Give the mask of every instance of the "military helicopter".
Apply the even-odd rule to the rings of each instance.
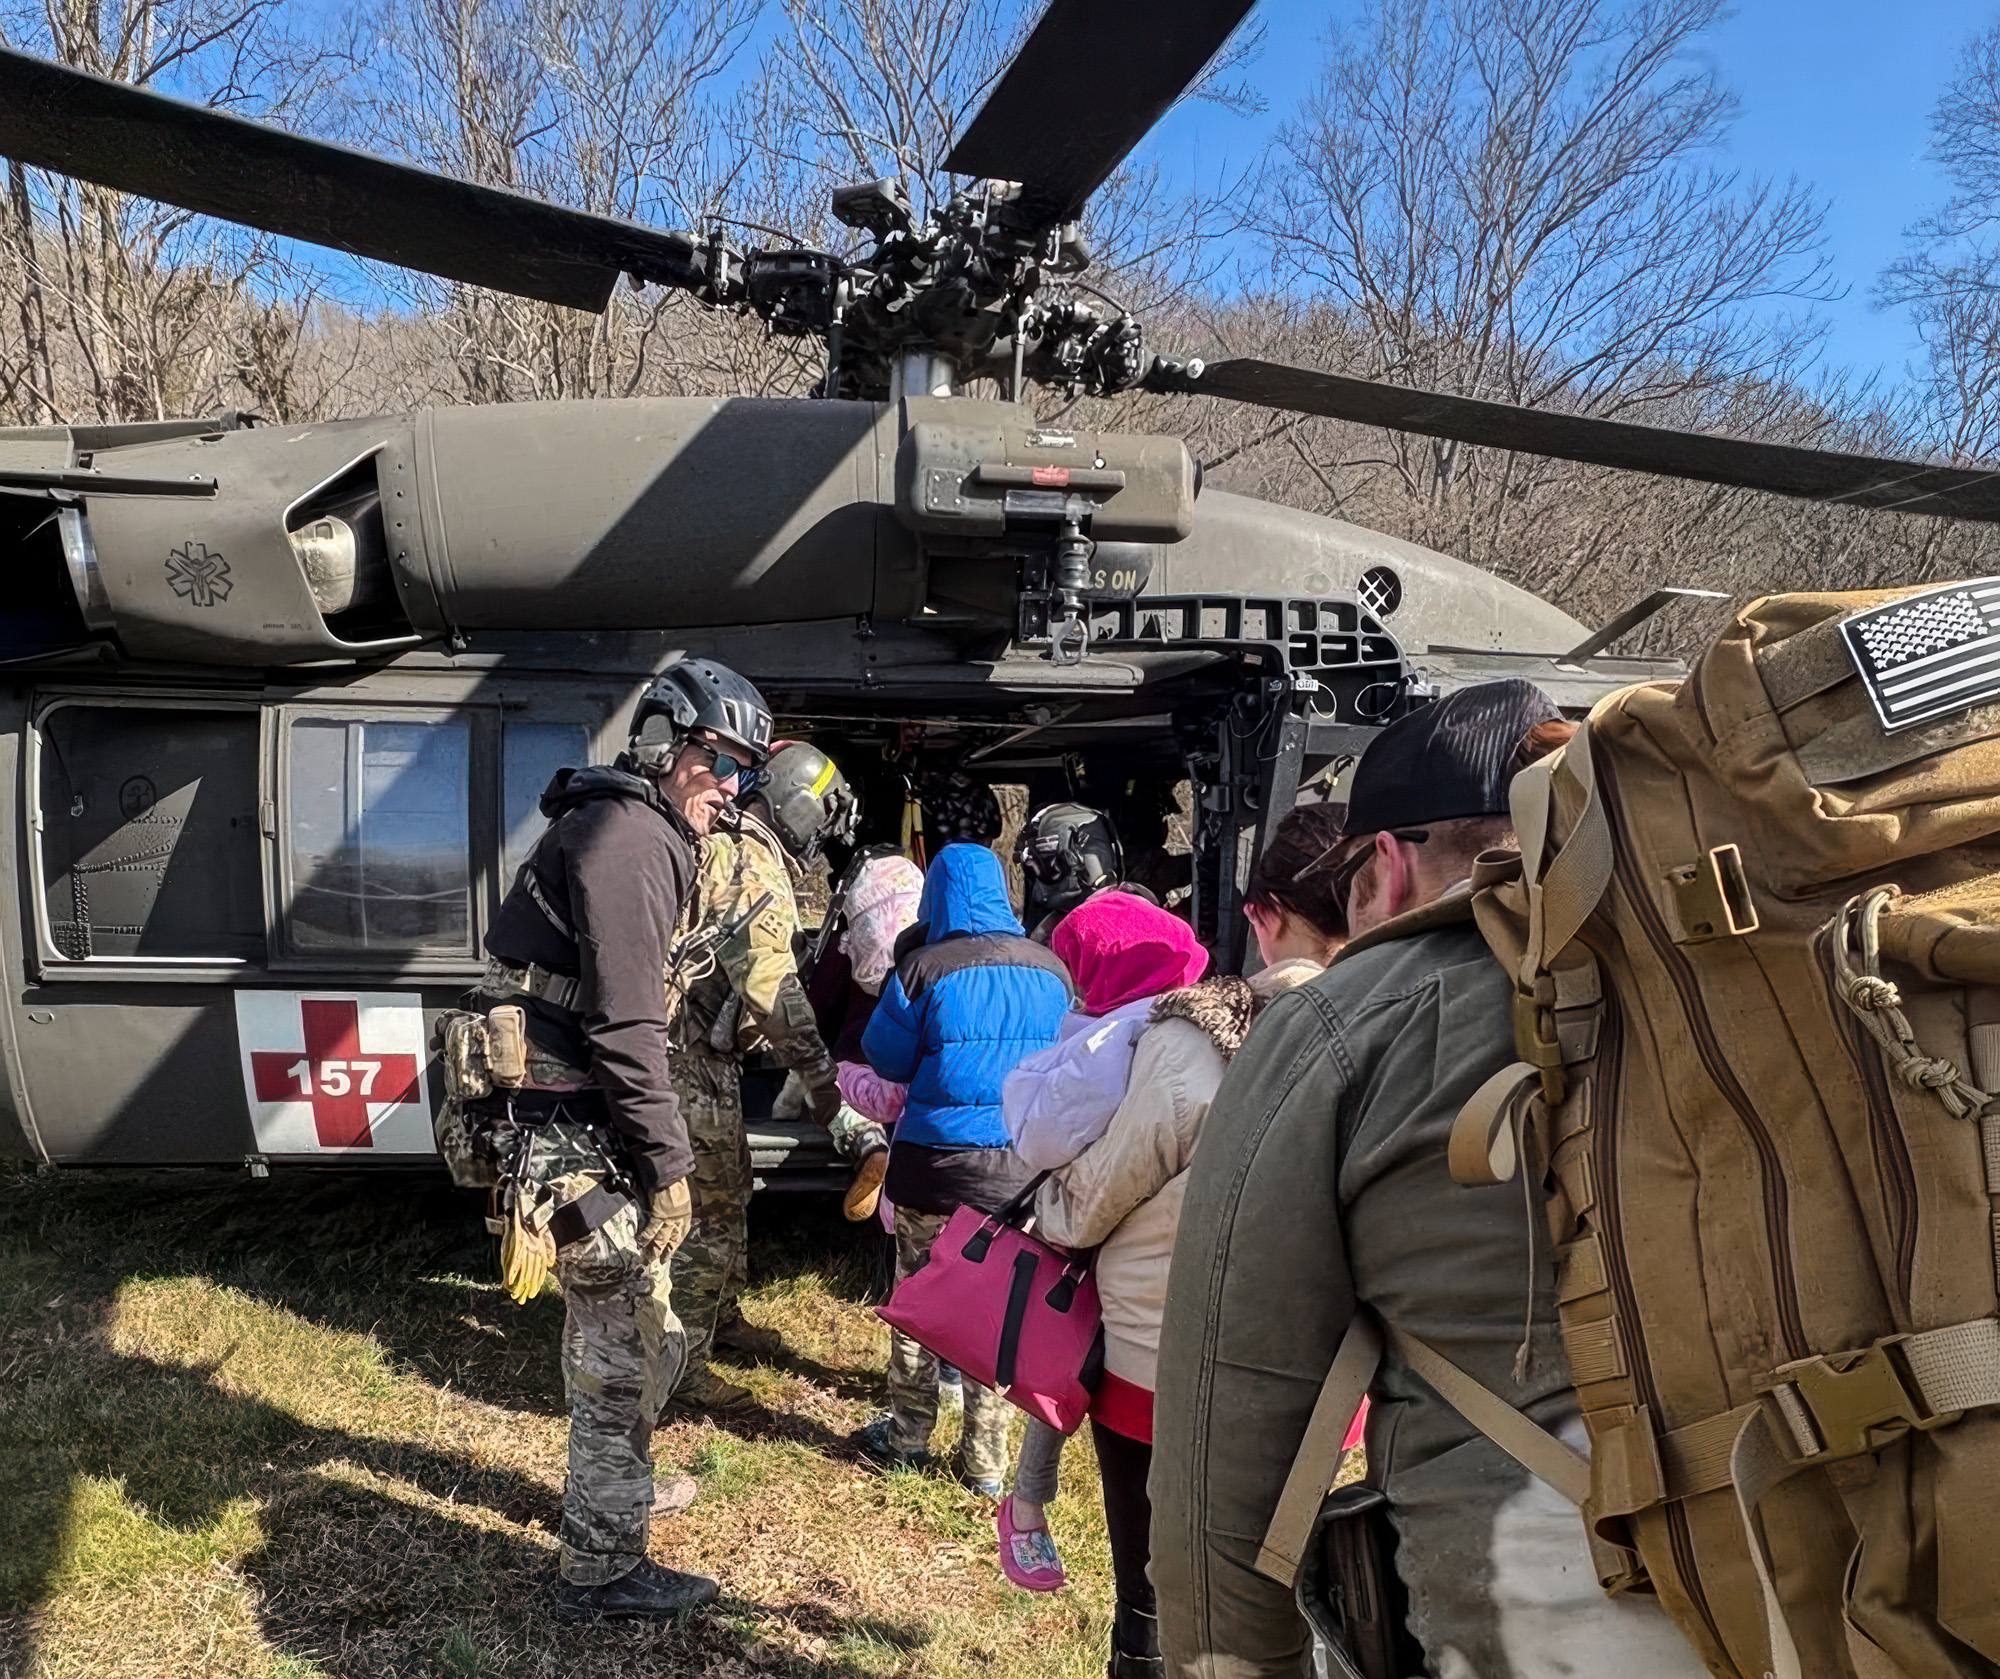
[[[1447,687],[1504,673],[1532,677],[1569,705],[1679,667],[1606,656],[1611,643],[1676,593],[1660,592],[1593,633],[1554,607],[1458,561],[1350,525],[1211,489],[1181,440],[1044,425],[1022,398],[1033,383],[1089,394],[1191,392],[1508,449],[1874,507],[1993,520],[2000,492],[1989,475],[1530,411],[1247,359],[1205,365],[1146,353],[1141,323],[1078,295],[1084,204],[1226,42],[1251,0],[1053,0],[946,161],[971,183],[921,223],[893,180],[841,188],[833,213],[873,241],[866,257],[751,247],[592,215],[306,138],[0,48],[0,155],[256,228],[503,292],[601,311],[619,281],[674,288],[824,346],[813,400],[657,399],[463,408],[280,427],[237,416],[0,431],[0,537],[12,550],[12,595],[0,620],[0,841],[22,913],[0,919],[0,1153],[59,1164],[419,1163],[432,1152],[427,1020],[479,975],[481,935],[539,822],[535,801],[553,768],[615,753],[642,683],[679,649],[721,658],[765,687],[786,731],[832,751],[868,800],[866,840],[896,837],[911,764],[942,763],[1048,800],[1088,787],[1145,820],[1191,784],[1193,916],[1226,967],[1243,954],[1238,895],[1252,855],[1309,782],[1356,755],[1381,724]],[[832,1181],[800,1129],[753,1121],[758,1166],[775,1183]],[[991,378],[1007,401],[962,394]]]

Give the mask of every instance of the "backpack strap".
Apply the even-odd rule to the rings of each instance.
[[[1600,901],[1613,875],[1614,852],[1608,814],[1597,787],[1590,727],[1587,720],[1564,748],[1515,777],[1510,794],[1511,818],[1521,845],[1529,912],[1527,946],[1516,985],[1532,991],[1535,975],[1566,948]],[[1573,829],[1553,858],[1544,862],[1552,813],[1554,776],[1565,771],[1586,801]]]
[[[1390,1323],[1384,1327],[1389,1342],[1413,1369],[1470,1424],[1534,1475],[1548,1483],[1580,1509],[1591,1491],[1589,1459],[1453,1364],[1420,1339]]]
[[[1495,1185],[1513,1181],[1520,1166],[1527,1101],[1540,1089],[1541,1076],[1536,1066],[1516,1060],[1487,1078],[1455,1117],[1449,1136],[1447,1163],[1452,1179],[1461,1186]]]
[[[1418,1375],[1485,1437],[1581,1508],[1590,1490],[1590,1461],[1407,1331],[1379,1320],[1364,1307],[1358,1309],[1337,1351],[1269,1525],[1255,1565],[1259,1572],[1289,1587],[1295,1583],[1318,1510],[1333,1485],[1345,1433],[1379,1367],[1386,1340]]]
[[[1357,1307],[1334,1357],[1255,1561],[1257,1571],[1290,1589],[1295,1584],[1319,1509],[1333,1486],[1345,1435],[1380,1366],[1383,1342],[1376,1320],[1365,1308]]]
[[[1756,1511],[1765,1496],[1800,1470],[1874,1451],[1908,1427],[1921,1431],[1950,1425],[1967,1410],[2000,1405],[2000,1320],[1983,1318],[1927,1331],[1887,1337],[1866,1348],[1812,1358],[1780,1368],[1769,1388],[1784,1430],[1768,1407],[1749,1407],[1729,1453],[1730,1479],[1765,1608],[1770,1647],[1769,1679],[1803,1679],[1802,1662],[1791,1634]]]

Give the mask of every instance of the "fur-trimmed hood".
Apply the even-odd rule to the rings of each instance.
[[[1220,974],[1163,995],[1156,1000],[1148,1020],[1153,1024],[1173,1018],[1185,1020],[1207,1035],[1227,1063],[1240,1047],[1254,1019],[1273,998],[1323,971],[1319,964],[1304,958],[1291,958],[1262,970],[1248,979]]]

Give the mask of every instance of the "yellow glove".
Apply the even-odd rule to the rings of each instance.
[[[639,1232],[639,1244],[643,1255],[649,1263],[662,1263],[682,1244],[690,1232],[692,1221],[692,1199],[687,1180],[682,1179],[652,1191],[649,1200],[649,1219]]]
[[[523,1222],[518,1205],[508,1212],[501,1234],[500,1259],[501,1279],[508,1294],[518,1304],[524,1304],[540,1293],[556,1257],[554,1241],[546,1230],[532,1230]]]

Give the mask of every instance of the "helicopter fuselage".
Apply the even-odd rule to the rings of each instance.
[[[698,651],[740,668],[770,695],[783,733],[810,738],[841,761],[870,808],[863,839],[898,838],[907,755],[953,764],[1039,803],[1090,786],[1151,791],[1158,809],[1185,783],[1190,909],[1227,964],[1243,953],[1236,893],[1259,840],[1315,777],[1325,783],[1386,719],[1424,693],[1506,669],[1537,678],[1574,705],[1654,667],[1555,662],[1585,631],[1547,604],[1449,558],[1319,517],[1199,487],[1178,440],[1053,431],[1011,405],[915,397],[900,405],[685,400],[457,410],[320,425],[0,433],[0,461],[49,477],[44,494],[5,497],[21,593],[0,700],[0,829],[19,913],[0,921],[0,1153],[60,1164],[429,1164],[437,1087],[428,1026],[479,979],[483,933],[540,822],[536,801],[555,768],[616,754],[640,688],[676,651]],[[1055,545],[1080,512],[1091,550],[1083,614],[1087,652],[1070,664],[1049,657]],[[835,1162],[814,1130],[768,1122],[761,1084],[750,1101],[759,1170],[773,1182],[830,1183]]]

